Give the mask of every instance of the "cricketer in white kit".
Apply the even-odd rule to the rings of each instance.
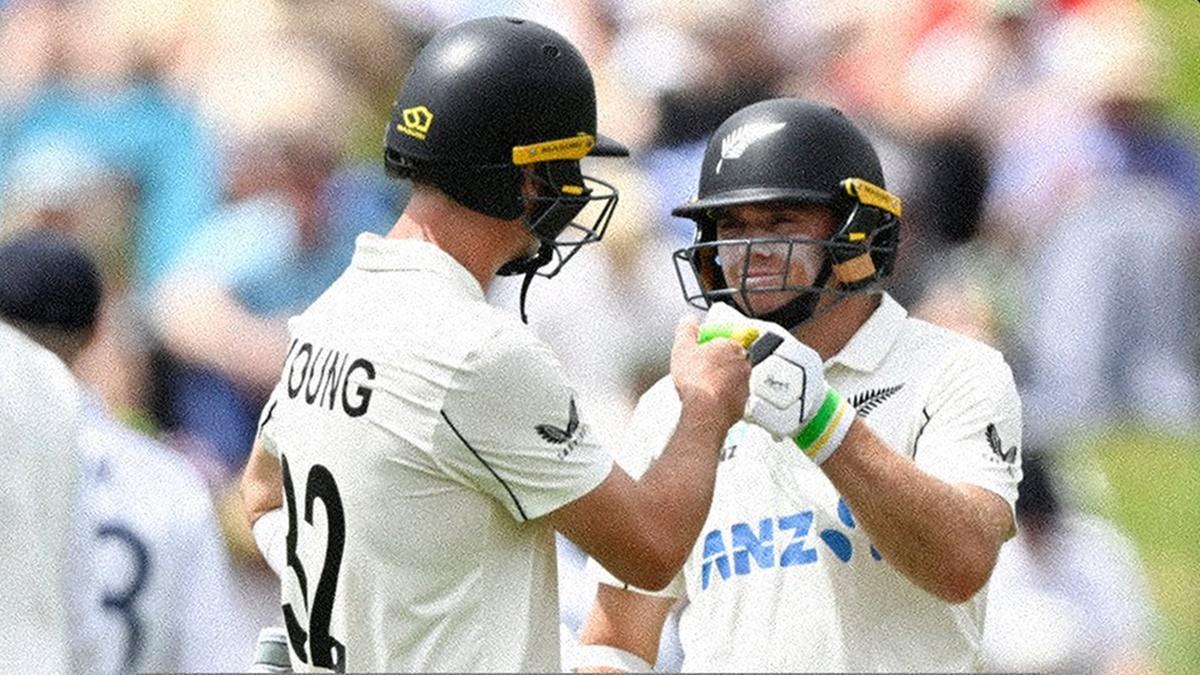
[[[684,671],[711,672],[735,669],[764,672],[968,671],[980,669],[986,588],[964,603],[950,604],[917,587],[882,557],[824,473],[788,440],[776,442],[762,428],[743,422],[731,429],[723,450],[712,508],[702,533],[678,578],[659,595],[687,600],[678,621]],[[998,351],[912,317],[886,294],[877,310],[841,351],[825,363],[827,382],[849,400],[859,418],[892,448],[914,461],[919,469],[950,483],[968,483],[994,492],[1014,507],[1019,479],[1020,404],[1009,368]],[[669,382],[659,382],[642,397],[618,461],[631,475],[639,475],[653,462],[679,408]],[[627,588],[594,565],[606,583]]]
[[[71,585],[72,602],[78,617],[72,624],[72,641],[93,673],[230,671],[243,669],[249,654],[231,580],[227,553],[208,491],[197,472],[176,452],[110,418],[97,398],[85,395],[81,441],[85,469],[73,526],[74,553],[80,570]]]

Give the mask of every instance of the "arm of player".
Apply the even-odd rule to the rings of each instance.
[[[240,492],[247,517],[250,524],[255,542],[267,565],[278,575],[282,575],[287,563],[286,552],[287,520],[283,510],[283,490],[281,465],[279,459],[266,450],[266,442],[260,433],[254,445],[240,484]]]
[[[618,578],[637,587],[655,591],[665,587],[679,570],[699,535],[712,498],[719,452],[726,430],[716,425],[704,423],[686,412],[661,459],[637,482],[616,463],[606,479],[592,491],[546,516],[554,528],[566,536]]]
[[[281,466],[278,458],[268,453],[265,448],[261,435],[254,444],[240,483],[240,492],[245,510],[252,526],[264,515],[276,509],[280,509],[283,504],[283,491]]]
[[[1011,371],[998,353],[964,353],[947,357],[922,411],[926,418],[912,449],[911,458],[888,447],[864,422],[856,419],[841,447],[821,466],[887,560],[920,587],[949,602],[964,602],[976,594],[989,580],[1001,545],[1015,530],[1013,507],[1020,475],[1020,403]]]
[[[855,420],[840,448],[821,466],[885,559],[921,588],[951,603],[965,602],[975,595],[989,579],[1001,545],[1013,529],[1013,513],[1003,498],[988,489],[964,483],[950,484],[923,471],[911,460],[894,452],[860,420]]]
[[[677,329],[672,356],[672,375],[682,406],[677,426],[658,462],[637,482],[615,464],[607,478],[594,490],[546,515],[550,523],[618,578],[637,587],[655,590],[665,587],[680,569],[700,533],[712,499],[720,447],[730,426],[740,418],[746,400],[750,367],[740,344],[725,339],[697,345],[697,324],[686,320]]]
[[[625,656],[622,651],[653,667],[657,658],[663,625],[676,598],[653,596],[617,588],[600,582],[593,606],[583,625],[580,636],[580,647],[568,665],[578,672],[615,672],[630,671],[625,665],[633,665],[634,660]]]
[[[820,466],[846,501],[885,558],[921,588],[949,602],[964,602],[978,592],[989,578],[1000,547],[1014,529],[1012,504],[1019,475],[1018,450],[989,449],[993,440],[1000,445],[998,427],[1008,439],[1020,439],[1020,407],[1010,370],[998,354],[948,358],[925,411],[928,420],[917,440],[921,458],[915,461],[892,450],[856,415],[852,407],[824,381],[824,366],[816,352],[792,338],[753,370],[747,420],[765,427],[776,439],[791,438],[798,449]]]

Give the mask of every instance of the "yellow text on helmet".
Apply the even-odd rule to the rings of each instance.
[[[595,146],[595,139],[591,134],[580,133],[573,137],[545,141],[534,144],[512,147],[512,161],[514,165],[524,165],[539,162],[565,160],[579,160],[586,156]]]
[[[897,217],[901,217],[902,205],[900,198],[880,187],[860,178],[850,178],[842,181],[842,185],[848,194],[854,197],[863,204],[879,208]]]

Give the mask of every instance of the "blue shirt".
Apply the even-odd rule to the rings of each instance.
[[[218,177],[215,150],[193,112],[170,98],[157,84],[141,83],[114,94],[98,96],[73,91],[64,86],[50,86],[22,110],[11,111],[0,130],[0,175],[10,181],[9,168],[23,157],[53,143],[67,147],[74,154],[127,174],[140,191],[133,242],[133,282],[136,290],[146,289],[168,268],[186,240],[216,206],[218,195]]]

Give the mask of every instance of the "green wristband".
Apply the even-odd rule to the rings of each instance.
[[[828,427],[840,405],[841,398],[837,391],[830,387],[822,404],[817,413],[793,439],[796,445],[807,454],[809,450],[822,435]]]

